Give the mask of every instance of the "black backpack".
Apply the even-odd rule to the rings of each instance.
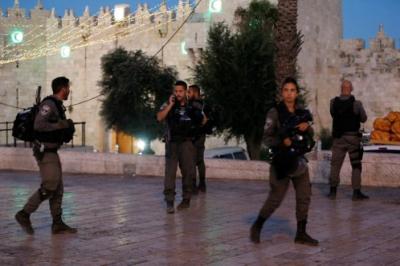
[[[53,97],[48,96],[31,107],[25,109],[17,114],[16,118],[14,121],[12,131],[12,136],[18,139],[29,142],[33,142],[37,136],[34,130],[34,124],[35,118],[39,110],[39,107],[42,102],[49,99],[53,101],[61,114],[64,112],[57,102]]]
[[[33,142],[35,140],[34,125],[34,121],[39,109],[39,106],[40,105],[36,104],[31,107],[27,108],[22,111],[18,113],[14,121],[12,131],[12,136],[18,139],[29,142]]]
[[[41,89],[41,86],[38,86],[36,93],[36,103],[31,107],[24,109],[18,113],[14,121],[12,131],[12,136],[18,139],[31,142],[35,140],[34,127],[34,121],[39,109]]]

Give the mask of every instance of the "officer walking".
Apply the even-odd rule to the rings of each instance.
[[[297,103],[297,98],[299,94],[299,90],[296,79],[288,78],[284,81],[281,91],[283,101],[269,111],[267,115],[265,130],[266,141],[267,146],[274,150],[275,154],[270,167],[270,192],[268,197],[260,211],[256,221],[253,224],[250,231],[250,240],[255,243],[259,243],[261,230],[265,222],[280,205],[285,195],[291,181],[296,192],[296,208],[297,230],[295,241],[297,243],[315,246],[318,245],[318,241],[309,236],[306,232],[306,228],[311,191],[311,187],[307,162],[303,154],[310,151],[313,145],[312,134],[312,129],[310,125],[312,118],[308,110],[301,108]]]
[[[76,233],[77,229],[69,227],[62,220],[62,211],[63,185],[61,163],[57,152],[61,145],[68,142],[72,139],[75,128],[72,120],[66,119],[65,110],[62,101],[67,100],[70,92],[70,83],[68,79],[64,77],[58,77],[52,81],[53,95],[46,97],[41,103],[37,114],[34,121],[35,136],[37,140],[34,144],[33,151],[40,170],[41,180],[41,186],[29,199],[23,208],[15,216],[17,221],[28,234],[35,233],[30,220],[30,215],[37,210],[40,204],[45,200],[49,200],[50,209],[53,220],[52,229],[52,234],[69,233]]]
[[[174,213],[174,209],[176,174],[178,163],[182,174],[182,202],[177,206],[178,210],[189,208],[192,191],[192,182],[196,175],[195,160],[196,151],[192,141],[194,137],[198,126],[201,125],[203,119],[202,110],[192,105],[188,104],[187,95],[187,84],[183,81],[176,81],[174,89],[174,94],[170,96],[168,102],[163,105],[157,115],[157,120],[160,122],[165,120],[167,125],[167,130],[165,138],[166,144],[166,160],[165,171],[164,190],[165,200],[167,204],[167,213]]]
[[[330,112],[333,119],[332,133],[333,139],[330,181],[330,191],[328,195],[329,199],[336,199],[337,187],[340,181],[340,171],[347,152],[349,154],[352,170],[352,181],[353,193],[352,200],[356,201],[369,199],[370,198],[361,192],[361,182],[362,160],[363,152],[361,144],[361,140],[362,136],[360,132],[360,123],[363,123],[367,121],[367,116],[365,111],[361,102],[352,95],[353,87],[351,82],[347,80],[344,80],[341,85],[341,95],[332,99],[330,103]]]
[[[206,135],[208,132],[208,127],[207,122],[199,128],[194,141],[194,145],[196,149],[196,164],[198,172],[199,179],[199,183],[197,187],[197,180],[196,175],[193,181],[193,193],[195,194],[199,191],[205,193],[206,191],[206,169],[204,160],[204,156]],[[202,109],[204,114],[207,119],[208,117],[207,110],[207,106],[205,106],[203,101],[201,97],[200,90],[199,86],[195,85],[189,86],[188,95],[189,100],[194,104],[198,104],[201,109]]]

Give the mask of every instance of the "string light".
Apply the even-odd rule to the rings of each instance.
[[[140,34],[155,30],[171,23],[173,10],[179,14],[179,6],[171,10],[163,11],[165,12],[152,13],[148,12],[147,16],[143,16],[138,17],[132,14],[126,17],[129,24],[130,18],[134,16],[137,24],[137,19],[144,21],[146,17],[149,24],[142,23],[135,27],[124,27],[123,30],[117,33],[121,40],[130,37],[135,34]],[[57,43],[54,39],[53,41],[48,41],[46,49],[33,51],[30,55],[8,60],[0,60],[0,65],[21,60],[25,60],[34,59],[39,57],[52,55],[61,48],[56,47]],[[70,40],[78,39],[80,43],[74,45],[74,49],[77,49],[91,45],[95,45],[114,41],[117,35],[102,39],[94,41],[88,41],[89,39],[93,39],[94,36],[101,35],[103,31],[96,31],[96,34],[89,35],[86,39],[81,36],[76,38],[70,37]],[[184,13],[181,17],[175,17],[176,22],[181,19],[183,20],[182,25],[175,31],[162,47],[164,48],[188,20],[202,0],[200,0],[194,7],[188,6],[192,10],[186,17]],[[155,24],[151,20],[151,16],[155,17],[164,15],[167,14],[170,19],[162,23]],[[70,105],[74,106],[89,102],[102,96],[101,94],[82,101],[75,104]],[[112,29],[115,30],[115,26],[120,27],[118,23],[104,28],[104,30],[108,30]],[[154,26],[140,31],[134,31],[147,25]],[[75,24],[71,31],[76,31],[76,28]],[[49,48],[49,43],[53,43],[53,47]],[[98,23],[96,29],[101,27]],[[70,53],[72,47],[68,46]],[[104,17],[100,17],[100,20],[104,20]],[[185,48],[186,44],[180,47]],[[158,55],[158,51],[154,56]],[[56,22],[52,25],[55,26]],[[84,23],[80,24],[84,26]],[[158,8],[156,7],[152,9]],[[108,15],[110,15],[109,11]]]
[[[89,23],[87,28],[82,27],[85,24],[87,24],[87,20],[81,23],[81,30],[79,31],[83,34],[79,35],[75,34],[80,29],[75,25],[71,25],[65,26],[59,31],[55,31],[50,35],[43,33],[40,35],[47,38],[47,42],[43,43],[41,46],[34,48],[27,47],[28,45],[23,46],[18,49],[18,54],[14,55],[14,58],[9,58],[7,59],[6,55],[16,51],[8,50],[8,53],[3,53],[3,60],[0,61],[0,64],[3,64],[20,60],[31,59],[47,55],[46,51],[54,51],[55,46],[58,51],[60,48],[60,42],[66,43],[71,42],[75,42],[78,40],[84,39],[85,42],[87,39],[92,37],[90,33],[91,28]],[[92,27],[101,30],[96,30],[96,35],[108,34],[109,35],[115,35],[114,32],[107,32],[107,30],[114,29],[118,25],[112,24],[104,28],[100,25],[94,26]],[[159,13],[153,13],[147,12],[141,16],[134,16],[138,20],[142,20],[147,21],[150,23],[142,25],[139,25],[139,27],[144,27],[148,25],[148,24],[152,25],[151,16],[157,16]],[[110,18],[109,23],[113,22],[112,21],[111,12],[108,12],[106,16],[100,16],[97,22],[104,21]],[[161,4],[146,10],[151,11],[159,7]],[[124,35],[128,30],[124,30],[124,31],[119,34]],[[129,26],[128,29],[131,30],[135,26]],[[128,18],[133,16],[132,13]],[[36,36],[36,38],[40,37],[40,36]],[[171,12],[168,11],[164,13]],[[88,34],[85,30],[89,32]]]
[[[82,35],[76,34],[77,28],[76,26],[72,27],[73,26],[66,27],[59,32],[56,32],[49,36],[47,42],[36,48],[30,49],[18,49],[18,54],[13,58],[0,60],[0,64],[4,64],[12,62],[33,59],[43,56],[49,56],[60,51],[60,43],[62,42],[69,45],[70,50],[96,44],[115,41],[117,35],[119,39],[122,39],[137,34],[157,29],[164,25],[168,24],[172,21],[169,20],[163,23],[155,24],[151,21],[151,16],[158,17],[167,14],[172,14],[172,12],[177,10],[176,6],[174,9],[161,12],[150,13],[140,16],[135,16],[135,20],[146,21],[148,22],[136,26],[132,25],[122,27],[117,23],[112,24],[104,28],[99,27],[99,25],[92,28],[98,27],[94,34],[89,34],[85,39]],[[105,35],[109,37],[92,41],[96,36]],[[101,18],[101,20],[107,19],[110,15]],[[138,30],[143,28],[149,28],[144,30]],[[133,16],[131,14],[128,19]],[[151,9],[158,8],[155,7]],[[175,19],[179,19],[179,17]]]
[[[58,28],[58,19],[55,18],[55,23],[50,27],[44,24],[41,24],[34,27],[29,32],[25,34],[26,38],[24,38],[29,40],[24,42],[24,44],[27,45],[34,42],[37,39],[41,37],[46,37],[46,33],[43,32],[43,29],[46,29],[48,32],[53,30],[53,28]],[[30,25],[22,24],[18,24],[11,25],[7,24],[8,27],[15,28],[29,28],[33,25],[29,24]],[[67,18],[63,18],[62,21],[64,22],[73,21],[71,20],[76,21],[76,18],[71,19]],[[8,45],[3,48],[3,50],[4,50],[11,46],[9,43]],[[35,33],[40,30],[41,32],[39,33]],[[97,16],[98,12],[94,15]]]

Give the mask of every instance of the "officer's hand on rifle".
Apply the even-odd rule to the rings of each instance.
[[[290,147],[292,144],[292,142],[290,138],[286,138],[283,140],[283,144],[288,147]]]
[[[309,124],[307,122],[303,122],[299,124],[295,127],[298,128],[301,132],[305,132],[309,127]]]

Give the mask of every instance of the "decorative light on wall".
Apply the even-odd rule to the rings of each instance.
[[[114,9],[114,18],[116,22],[121,22],[125,20],[126,18],[130,13],[130,6],[127,4],[118,4],[120,5],[116,5]]]
[[[116,33],[122,39],[135,36],[139,36],[155,30],[155,26],[159,28],[165,25],[169,25],[172,21],[168,20],[156,25],[152,19],[153,16],[170,15],[171,11],[177,13],[176,21],[180,21],[187,18],[187,14],[179,13],[177,6],[169,10],[162,10],[155,12],[150,12],[157,9],[160,5],[149,9],[150,13],[136,14],[127,14],[124,21],[120,22],[115,21],[114,11],[102,17],[103,20],[112,22],[104,27],[100,27],[92,33],[88,40],[82,40],[82,34],[75,34],[78,29],[75,24],[67,25],[60,30],[54,31],[38,32],[40,25],[36,27],[32,30],[27,32],[20,27],[24,26],[12,27],[8,33],[8,45],[4,47],[0,61],[0,66],[4,64],[19,62],[26,60],[30,60],[46,56],[57,55],[61,56],[70,54],[72,57],[72,51],[82,48],[111,42],[115,40]],[[23,34],[15,37],[17,41],[22,39],[22,44],[14,44],[11,37],[11,33],[19,29]],[[143,21],[142,23],[132,23],[123,27],[128,21],[131,16],[138,20]],[[186,48],[186,44],[181,45],[179,42],[178,50],[182,47]],[[187,50],[183,49],[182,54],[190,54]],[[62,46],[68,44],[69,48],[64,48],[61,52]],[[44,37],[47,41],[37,41]]]
[[[210,13],[220,13],[222,10],[222,0],[210,0],[209,5],[209,9]]]
[[[15,44],[19,44],[23,42],[24,38],[24,33],[23,31],[18,29],[14,29],[10,34],[10,38],[12,43]]]
[[[71,50],[70,46],[66,45],[63,45],[60,50],[60,54],[62,58],[69,58],[71,54]]]
[[[136,142],[136,146],[139,150],[139,152],[143,152],[145,150],[146,146],[146,142],[144,140],[140,139],[139,138]]]
[[[188,53],[186,49],[186,43],[184,40],[182,43],[181,41],[181,45],[180,49],[181,47],[181,52],[183,55],[187,55]]]

